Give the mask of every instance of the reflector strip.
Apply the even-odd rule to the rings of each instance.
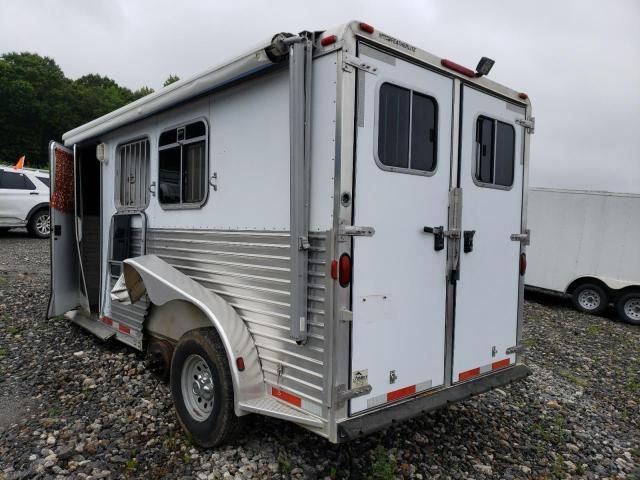
[[[498,369],[506,367],[510,365],[510,360],[511,359],[508,358],[495,362],[492,363],[492,370]]]
[[[118,330],[123,333],[128,334],[130,333],[130,328],[124,325],[120,324],[118,326]]]
[[[287,392],[281,390],[275,387],[272,387],[272,395],[277,398],[291,404],[300,408],[302,407],[302,399]]]
[[[421,382],[415,385],[408,386],[394,391],[372,397],[367,399],[367,408],[372,408],[390,402],[404,398],[429,389],[432,387],[432,380],[426,380],[428,381]]]
[[[484,373],[486,373],[492,370],[500,369],[509,366],[511,361],[509,357],[492,363],[490,364],[479,367],[459,373],[459,381],[464,381]]]
[[[416,386],[412,385],[404,388],[387,393],[387,401],[390,402],[416,393]]]
[[[111,318],[107,317],[102,317],[102,322],[107,325],[112,327],[113,321]]]

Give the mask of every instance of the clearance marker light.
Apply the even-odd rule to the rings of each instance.
[[[243,357],[238,357],[236,360],[236,364],[239,371],[241,371],[241,372],[245,370],[245,365]]]
[[[339,283],[342,287],[346,287],[350,285],[351,279],[352,270],[351,259],[348,254],[345,253],[340,256],[339,262]]]
[[[370,34],[374,33],[375,30],[374,27],[366,23],[360,23],[359,26],[360,30]]]
[[[337,36],[335,35],[331,35],[324,38],[320,41],[320,44],[324,47],[331,45],[337,41]]]
[[[447,59],[441,59],[441,65],[445,67],[455,71],[463,75],[473,78],[476,76],[476,73],[472,70]]]

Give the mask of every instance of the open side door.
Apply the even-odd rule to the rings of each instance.
[[[87,299],[83,293],[81,272],[75,228],[75,193],[74,152],[67,148],[55,142],[50,142],[50,170],[52,179],[50,191],[51,235],[51,292],[48,313],[48,318],[63,314],[80,306],[88,309]]]

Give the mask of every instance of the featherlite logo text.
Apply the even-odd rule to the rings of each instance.
[[[383,33],[379,33],[380,38],[389,42],[405,49],[406,49],[411,52],[415,52],[417,48],[407,43],[390,36]]]

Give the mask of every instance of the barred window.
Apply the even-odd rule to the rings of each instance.
[[[119,210],[143,210],[148,206],[149,198],[149,166],[150,144],[148,138],[127,143],[119,146],[117,156],[116,205]]]
[[[168,130],[161,134],[159,144],[159,200],[161,204],[173,206],[200,206],[206,198],[207,176],[207,128],[204,121],[200,121]]]

